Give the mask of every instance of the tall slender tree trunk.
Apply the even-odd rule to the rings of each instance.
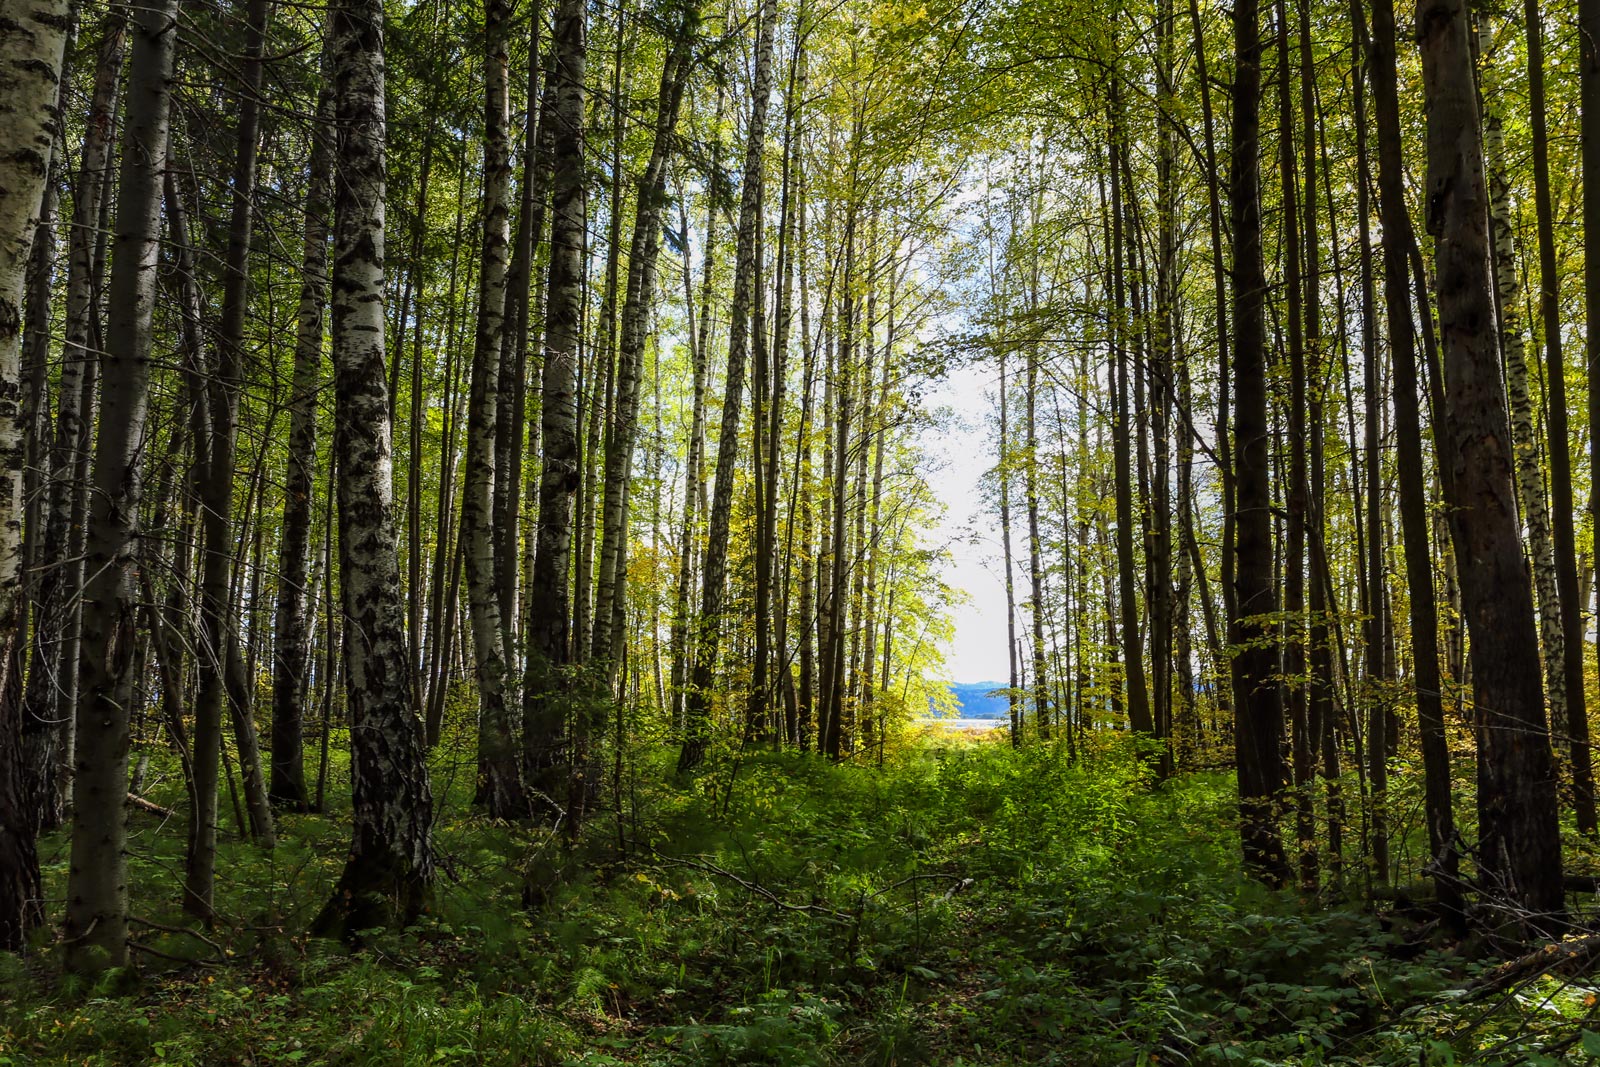
[[[826,638],[821,643],[824,662],[822,692],[822,751],[831,758],[840,759],[848,749],[847,731],[843,720],[845,679],[845,632],[848,619],[847,591],[849,570],[848,519],[849,486],[848,465],[855,398],[853,384],[854,301],[851,286],[841,286],[833,374],[835,400],[834,415],[835,422],[830,449],[831,477],[829,512],[831,553],[827,586]],[[855,277],[855,245],[853,213],[844,230],[844,278]]]
[[[624,179],[622,102],[626,85],[622,56],[630,42],[626,24],[627,2],[615,4],[612,65],[609,92],[611,116],[608,201],[609,222],[603,242],[606,249],[603,286],[597,321],[590,328],[591,343],[598,348],[599,358],[593,362],[593,381],[587,390],[588,404],[579,417],[588,421],[579,463],[582,474],[576,505],[579,517],[575,566],[573,660],[587,665],[601,623],[611,625],[598,611],[598,540],[603,522],[605,445],[612,439],[620,371],[618,351],[620,268],[627,184]],[[587,739],[586,723],[573,721],[573,743],[582,745]],[[569,822],[568,831],[576,832],[576,824]],[[626,496],[625,482],[618,506]]]
[[[730,321],[729,349],[715,485],[709,522],[706,558],[703,571],[699,634],[686,711],[686,735],[678,763],[680,771],[692,770],[703,760],[709,740],[712,687],[718,659],[727,567],[727,544],[731,525],[735,468],[740,444],[740,414],[743,402],[745,363],[750,343],[750,317],[759,266],[756,253],[764,173],[766,120],[773,81],[772,60],[778,10],[776,0],[763,0],[758,31],[752,109],[748,130],[737,240],[735,279]]]
[[[1459,911],[1460,895],[1448,753],[1446,748],[1438,660],[1438,628],[1424,478],[1412,312],[1406,258],[1413,231],[1405,200],[1396,74],[1395,24],[1392,0],[1374,0],[1371,51],[1372,84],[1378,142],[1378,191],[1383,233],[1384,288],[1391,359],[1399,501],[1409,595],[1412,662],[1424,763],[1425,814],[1440,901],[1451,911]],[[1373,805],[1375,874],[1387,877],[1386,799],[1388,714],[1374,714],[1367,738]],[[1375,615],[1386,614],[1380,555],[1371,559],[1372,596],[1368,610]],[[1388,663],[1377,659],[1379,648],[1368,648],[1369,664],[1376,664],[1378,678],[1390,677]],[[1380,520],[1367,530],[1370,541],[1381,544],[1384,539]],[[1374,519],[1378,519],[1378,487],[1369,484]],[[1384,646],[1394,638],[1385,624],[1381,630]],[[1449,465],[1441,465],[1440,477],[1449,486]],[[1388,712],[1381,699],[1377,710]],[[1368,462],[1378,463],[1375,451]]]
[[[1325,787],[1328,835],[1325,866],[1336,873],[1341,865],[1342,831],[1338,778],[1338,748],[1333,730],[1335,685],[1328,613],[1332,604],[1327,538],[1324,402],[1328,372],[1321,327],[1321,299],[1322,269],[1317,196],[1319,115],[1317,106],[1310,3],[1302,1],[1298,8],[1300,102],[1302,127],[1303,201],[1305,262],[1304,335],[1310,376],[1308,402],[1310,437],[1308,518],[1313,546],[1309,563],[1309,646],[1310,662],[1308,731],[1313,775],[1320,771]],[[1338,304],[1341,314],[1344,306],[1341,281]]]
[[[1150,737],[1155,736],[1140,628],[1137,573],[1133,539],[1135,526],[1141,522],[1135,514],[1132,463],[1133,437],[1129,422],[1129,377],[1133,370],[1127,346],[1132,323],[1128,314],[1125,271],[1125,243],[1135,239],[1127,231],[1124,209],[1122,119],[1119,90],[1113,83],[1110,102],[1112,132],[1109,147],[1112,308],[1112,379],[1114,495],[1117,519],[1116,540],[1120,626],[1128,717],[1131,731]]]
[[[796,744],[799,731],[799,710],[790,651],[789,630],[794,552],[796,495],[800,490],[800,455],[796,449],[784,533],[784,545],[781,557],[776,546],[782,464],[782,442],[788,383],[789,346],[793,315],[795,208],[798,158],[794,140],[801,106],[798,91],[803,68],[803,44],[792,53],[786,95],[780,170],[780,195],[776,260],[775,309],[771,351],[773,390],[767,428],[765,498],[760,503],[760,520],[769,546],[769,569],[757,570],[760,580],[771,583],[777,603],[773,613],[773,642],[776,654],[774,685],[781,700],[783,710],[778,735],[780,743]],[[797,37],[801,28],[797,17]]]
[[[64,934],[66,968],[82,975],[128,965],[128,914],[125,803],[135,640],[137,515],[142,491],[141,459],[145,446],[162,180],[169,128],[170,87],[177,36],[178,0],[140,8],[133,20],[128,106],[125,117],[103,368],[105,394],[95,446],[93,487],[90,502],[79,675],[78,725],[73,784],[73,824]]]
[[[626,590],[626,572],[620,561],[627,531],[625,501],[631,474],[631,459],[637,433],[639,384],[654,292],[662,215],[666,200],[666,179],[684,90],[689,76],[698,21],[697,9],[683,12],[681,25],[674,28],[671,47],[661,76],[657,115],[650,157],[639,179],[633,231],[630,246],[625,296],[621,315],[615,412],[607,447],[599,579],[592,658],[611,682],[623,638],[616,609]]]
[[[532,547],[523,513],[524,499],[531,488],[523,475],[527,432],[528,358],[535,309],[530,290],[533,282],[535,250],[544,237],[551,173],[551,145],[545,134],[544,111],[548,93],[541,91],[541,64],[538,51],[542,3],[535,3],[529,17],[534,38],[530,41],[525,101],[526,109],[519,217],[507,283],[507,325],[500,363],[500,403],[496,440],[497,453],[505,457],[495,493],[496,581],[508,665],[518,663],[521,653],[518,593],[532,567]]]
[[[1009,712],[1011,744],[1019,748],[1023,739],[1023,721],[1017,652],[1015,587],[1010,494],[1009,423],[1009,387],[1007,371],[1008,351],[1002,347],[999,362],[999,415],[996,475],[999,489],[1001,529],[1007,621],[1008,677],[1007,699]]]
[[[184,890],[184,910],[207,921],[212,919],[216,852],[216,781],[221,750],[228,650],[237,638],[229,588],[239,401],[243,383],[243,335],[249,295],[249,263],[259,142],[262,57],[269,6],[268,0],[248,0],[245,54],[240,68],[239,115],[227,253],[223,276],[223,297],[215,344],[216,363],[207,381],[211,422],[205,444],[205,474],[199,486],[204,550],[201,569],[199,682],[193,737],[195,806],[192,811]]]
[[[1277,822],[1285,776],[1281,747],[1284,714],[1278,681],[1274,616],[1278,607],[1273,585],[1272,501],[1263,304],[1266,284],[1262,259],[1259,175],[1262,42],[1256,0],[1237,0],[1232,12],[1235,48],[1229,200],[1233,248],[1233,369],[1236,476],[1234,532],[1234,612],[1230,619],[1230,642],[1236,650],[1232,666],[1236,715],[1235,738],[1243,849],[1246,868],[1270,885],[1283,885],[1290,875]]]
[[[813,402],[816,374],[817,339],[811,333],[809,261],[807,244],[808,226],[807,174],[802,154],[797,152],[794,159],[796,198],[795,209],[797,237],[796,252],[800,323],[800,341],[803,350],[802,387],[796,445],[796,471],[794,492],[800,499],[800,566],[797,611],[799,675],[796,700],[796,745],[803,753],[811,750],[815,711],[815,629],[817,594],[813,501],[815,490],[813,463]],[[806,66],[804,53],[797,57],[796,96],[803,99],[806,82]]]
[[[1188,5],[1192,47],[1201,101],[1210,252],[1214,313],[1214,340],[1217,351],[1217,404],[1213,435],[1222,500],[1222,528],[1219,581],[1224,617],[1231,621],[1235,613],[1233,606],[1234,498],[1233,453],[1229,426],[1231,355],[1228,321],[1228,288],[1224,250],[1221,187],[1215,149],[1215,126],[1204,34],[1197,0],[1190,0]],[[1215,614],[1212,599],[1206,594],[1207,576],[1202,561],[1196,563],[1196,576],[1200,586],[1202,607],[1208,618],[1207,632],[1217,679],[1213,700],[1213,711],[1220,716],[1231,710],[1231,666],[1222,651],[1221,635],[1211,616]],[[1191,554],[1198,558],[1198,541],[1190,530]]]
[[[563,669],[571,660],[569,577],[572,562],[573,502],[580,480],[575,380],[580,351],[584,285],[584,119],[587,48],[585,7],[581,0],[560,0],[556,13],[550,86],[553,106],[549,123],[553,139],[553,198],[542,383],[541,433],[543,463],[540,476],[536,559],[528,591],[527,672],[524,689],[524,760],[528,786],[549,798],[555,794],[554,770],[564,742]]]
[[[1233,601],[1235,494],[1232,439],[1230,428],[1231,346],[1228,318],[1229,304],[1227,266],[1224,256],[1224,229],[1220,178],[1215,145],[1215,126],[1204,34],[1197,0],[1189,0],[1191,37],[1202,106],[1210,250],[1218,375],[1216,416],[1214,426],[1223,515],[1219,576],[1224,613],[1230,624],[1236,613]],[[1230,702],[1231,681],[1219,677],[1216,689],[1218,703]],[[1231,666],[1219,656],[1215,665],[1218,672],[1231,671]]]
[[[406,573],[408,664],[413,672],[413,698],[419,702],[424,700],[423,672],[424,596],[421,508],[422,489],[424,380],[425,330],[422,288],[426,280],[422,248],[427,232],[426,207],[435,154],[436,124],[430,120],[423,142],[415,209],[412,220],[406,287],[402,295],[392,372],[391,405],[397,405],[400,368],[409,306],[415,319],[409,381],[408,450],[406,488]],[[417,288],[415,305],[410,304],[410,290]],[[434,86],[435,99],[440,87]]]
[[[875,742],[865,700],[862,666],[866,633],[864,624],[865,580],[875,548],[868,540],[868,476],[869,442],[880,427],[882,407],[874,403],[873,384],[878,354],[875,333],[878,266],[877,221],[872,219],[865,250],[868,263],[864,284],[866,296],[863,320],[859,328],[864,356],[858,374],[861,410],[860,427],[851,451],[855,469],[852,497],[854,554],[850,561],[851,587],[849,599],[849,642],[846,692],[853,728],[852,734],[857,751],[867,751]]]
[[[346,692],[350,719],[354,825],[351,851],[331,898],[312,926],[321,936],[344,935],[364,928],[406,925],[430,903],[433,876],[432,799],[424,757],[424,736],[414,710],[404,628],[405,602],[401,587],[385,360],[383,285],[386,167],[383,20],[382,0],[341,0],[333,7],[328,47],[333,71],[340,180],[336,184],[332,293],[339,539]]]
[[[1536,591],[1542,655],[1551,722],[1564,722],[1567,717],[1561,599],[1558,590],[1554,544],[1532,401],[1521,312],[1522,291],[1517,267],[1510,177],[1506,169],[1503,126],[1499,112],[1499,81],[1493,60],[1485,51],[1481,57],[1480,75],[1484,110],[1484,146],[1489,196],[1490,229],[1499,326],[1499,347],[1503,361],[1515,461],[1516,484],[1522,506]],[[1530,51],[1530,93],[1539,105],[1532,121],[1536,131],[1543,127],[1542,64],[1536,69],[1532,57],[1543,56],[1536,11],[1528,32]],[[1487,45],[1488,22],[1479,29],[1479,46]],[[1548,210],[1548,185],[1536,199]]]
[[[426,676],[428,688],[424,702],[425,732],[429,747],[439,744],[447,684],[447,654],[453,635],[454,607],[460,572],[460,537],[452,538],[453,488],[456,463],[455,443],[459,421],[458,406],[457,302],[466,201],[464,196],[457,198],[447,300],[448,310],[444,336],[444,386],[441,404],[443,411],[435,526],[437,531],[430,585]]]
[[[1553,558],[1562,636],[1560,651],[1561,682],[1549,687],[1551,721],[1567,728],[1576,824],[1579,832],[1593,838],[1597,830],[1596,803],[1583,665],[1584,627],[1578,581],[1574,526],[1574,506],[1560,301],[1560,289],[1554,231],[1545,97],[1542,17],[1537,0],[1525,0],[1524,7],[1528,48],[1528,76],[1540,273],[1539,299],[1545,350]],[[1555,697],[1558,687],[1563,692],[1559,705]]]
[[[895,368],[893,359],[896,265],[891,255],[889,265],[888,304],[885,339],[879,353],[878,424],[875,429],[871,463],[870,494],[865,510],[867,535],[864,545],[864,599],[862,637],[861,713],[871,725],[881,767],[887,741],[885,731],[887,711],[877,694],[888,685],[887,674],[876,675],[879,616],[879,575],[887,557],[883,511],[884,466],[889,434],[889,387]]]
[[[770,741],[767,712],[773,654],[772,621],[773,527],[767,516],[770,467],[768,452],[769,393],[773,385],[766,322],[765,285],[760,273],[766,260],[765,226],[757,222],[755,257],[757,273],[751,292],[751,460],[750,464],[755,511],[751,541],[753,552],[751,670],[751,682],[744,709],[744,741]]]
[[[11,707],[16,722],[0,725],[0,731],[12,730],[17,756],[3,755],[7,772],[19,779],[14,795],[18,803],[0,818],[34,818],[38,812],[37,797],[55,782],[49,763],[35,766],[28,757],[29,742],[41,735],[55,738],[55,723],[39,723],[27,707],[24,669],[33,659],[37,643],[38,616],[32,612],[39,588],[40,551],[46,528],[47,487],[43,481],[51,440],[48,405],[48,381],[52,335],[53,290],[56,274],[60,187],[68,150],[64,137],[53,137],[48,171],[25,271],[19,359],[20,401],[18,417],[23,442],[21,459],[23,511],[19,574],[21,606],[17,615],[17,638],[10,645],[11,660],[0,672],[17,690]],[[57,114],[65,113],[67,90],[71,82],[70,61],[64,57],[58,82]]]
[[[74,186],[63,324],[64,341],[57,390],[55,429],[49,457],[41,560],[48,561],[40,570],[37,582],[34,635],[26,689],[23,725],[30,802],[40,831],[52,830],[61,823],[71,761],[77,687],[77,650],[71,642],[83,579],[81,553],[72,551],[73,517],[85,488],[77,477],[82,442],[87,440],[86,400],[92,397],[91,338],[99,335],[93,298],[102,266],[96,255],[103,203],[112,184],[116,101],[128,42],[125,17],[113,11],[104,21],[92,96],[84,134],[82,155]]]
[[[608,689],[614,688],[624,646],[626,587],[627,506],[638,421],[639,385],[656,283],[656,261],[659,253],[661,216],[665,205],[667,168],[673,146],[683,93],[691,68],[699,11],[692,8],[682,13],[661,76],[658,108],[650,157],[639,179],[618,348],[616,390],[612,422],[607,436],[600,567],[591,662]],[[582,820],[584,802],[599,771],[592,758],[593,743],[604,726],[605,702],[600,702],[579,727],[578,750],[574,763],[568,831],[573,834]],[[618,724],[622,723],[619,701]]]
[[[1301,246],[1295,137],[1295,86],[1290,77],[1289,30],[1286,0],[1276,3],[1278,67],[1279,149],[1285,307],[1289,382],[1287,524],[1284,552],[1286,641],[1284,655],[1288,691],[1297,858],[1301,889],[1314,893],[1318,880],[1314,799],[1312,792],[1314,761],[1309,718],[1309,687],[1306,680],[1306,531],[1309,507],[1307,475],[1307,371],[1304,335]]]
[[[702,493],[701,476],[705,430],[705,403],[710,315],[703,312],[695,328],[687,217],[680,195],[680,230],[684,236],[684,269],[685,303],[691,341],[691,418],[684,483],[684,502],[677,574],[674,585],[674,613],[669,637],[672,664],[671,695],[674,726],[681,728],[691,665],[691,595],[696,553],[697,503]],[[712,284],[716,230],[714,197],[708,197],[702,273],[703,298],[700,307],[707,308]],[[711,172],[714,182],[719,163],[720,139],[713,147]]]
[[[317,399],[325,379],[323,360],[328,278],[328,237],[330,233],[334,142],[332,93],[325,89],[320,97],[312,141],[305,208],[300,297],[296,323],[293,378],[291,383],[289,453],[285,487],[274,644],[271,799],[283,807],[300,812],[309,806],[303,756],[303,721],[311,662],[309,568],[312,546],[312,518],[317,456]]]
[[[1036,415],[1038,386],[1038,346],[1029,344],[1026,356],[1025,436],[1026,440],[1024,483],[1028,522],[1034,712],[1040,739],[1045,742],[1051,738],[1051,714],[1044,628],[1045,594],[1039,511],[1039,490],[1038,439]],[[1030,286],[1030,311],[1038,311],[1038,280],[1035,275]]]
[[[1581,138],[1583,234],[1600,236],[1600,0],[1578,0],[1577,11],[1579,50],[1579,103]],[[1585,352],[1600,353],[1600,249],[1591,249],[1585,244],[1583,284],[1585,319]],[[1590,356],[1587,369],[1589,427],[1600,427],[1600,359]],[[1600,471],[1600,434],[1590,431],[1589,438],[1590,472]],[[1589,506],[1595,528],[1600,529],[1600,493],[1591,488]]]
[[[1145,374],[1151,398],[1152,426],[1156,452],[1146,530],[1146,550],[1152,623],[1153,719],[1161,743],[1159,773],[1172,774],[1180,720],[1185,706],[1192,704],[1188,634],[1184,628],[1187,617],[1187,573],[1182,574],[1182,591],[1174,580],[1174,542],[1171,470],[1177,466],[1180,481],[1189,476],[1189,435],[1183,433],[1174,447],[1172,424],[1174,395],[1181,379],[1187,384],[1187,364],[1177,356],[1182,331],[1177,297],[1178,275],[1177,164],[1178,132],[1172,121],[1176,57],[1175,16],[1173,0],[1161,0],[1157,9],[1156,75],[1158,99],[1154,252],[1155,286],[1150,326],[1150,358]],[[1180,572],[1188,558],[1180,552]],[[1181,416],[1187,416],[1187,396]]]
[[[497,412],[505,317],[510,234],[510,90],[508,44],[512,11],[509,0],[489,0],[485,8],[485,143],[481,257],[477,320],[471,372],[462,513],[462,528],[479,710],[477,800],[492,819],[515,819],[527,814],[516,744],[516,726],[507,697],[506,645],[502,632],[501,601],[496,588],[496,557],[497,541],[493,509],[496,477],[503,474],[509,457],[496,454]]]

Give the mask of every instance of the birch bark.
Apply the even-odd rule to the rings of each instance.
[[[333,72],[340,181],[336,183],[332,301],[337,439],[339,548],[347,699],[352,730],[353,838],[348,860],[332,896],[312,927],[323,936],[344,936],[356,930],[407,923],[429,905],[433,875],[432,800],[424,759],[424,738],[411,699],[392,474],[393,460],[386,378],[383,286],[386,186],[383,11],[382,0],[343,0],[332,9],[329,47]]]
[[[39,875],[34,842],[35,827],[23,743],[22,679],[17,677],[24,603],[22,584],[23,460],[22,308],[31,252],[43,208],[46,188],[61,132],[58,104],[67,41],[71,35],[75,15],[67,0],[8,0],[0,11],[0,143],[7,147],[0,155],[0,950],[20,947],[24,933],[39,921]]]

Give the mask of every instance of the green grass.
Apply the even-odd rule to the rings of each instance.
[[[599,814],[575,856],[536,830],[488,824],[468,810],[470,760],[448,749],[436,759],[441,873],[436,912],[412,930],[375,937],[359,951],[301,936],[342,863],[346,835],[340,815],[285,817],[274,853],[229,841],[219,864],[219,926],[197,939],[176,910],[183,828],[133,815],[134,913],[139,916],[140,970],[91,987],[60,980],[45,944],[25,961],[0,957],[0,1065],[571,1064],[1395,1064],[1591,1062],[1583,1032],[1595,1000],[1585,987],[1548,981],[1504,1002],[1466,1002],[1458,993],[1484,965],[1459,946],[1422,939],[1353,906],[1322,906],[1263,890],[1237,873],[1232,779],[1205,773],[1154,786],[1131,756],[1113,743],[1076,767],[1057,749],[925,740],[891,756],[883,770],[764,753],[714,765],[690,784],[670,786],[667,752],[649,753],[628,770],[623,818]],[[49,891],[63,892],[65,842],[44,841]],[[156,800],[181,803],[171,774],[151,789]],[[531,868],[542,906],[523,908]]]

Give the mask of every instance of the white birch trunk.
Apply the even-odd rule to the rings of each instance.
[[[11,674],[21,661],[16,644],[21,639],[22,603],[23,442],[21,345],[22,307],[31,250],[39,222],[61,122],[57,107],[66,45],[74,16],[67,0],[5,0],[0,6],[0,144],[6,149],[0,153],[0,949],[20,948],[25,932],[39,920],[39,877],[34,846],[34,821],[30,811],[22,743],[21,679]]]
[[[347,863],[332,898],[312,927],[321,935],[344,935],[365,928],[406,924],[430,904],[433,869],[431,841],[432,804],[421,725],[413,706],[404,627],[405,605],[400,579],[388,391],[385,371],[384,272],[386,183],[383,12],[382,0],[346,0],[333,7],[329,39],[338,135],[333,282],[333,357],[336,384],[339,534],[346,693],[352,730],[353,840]]]

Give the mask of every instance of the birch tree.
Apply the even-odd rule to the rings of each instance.
[[[431,838],[432,804],[421,725],[414,713],[404,628],[405,604],[400,581],[385,354],[383,281],[385,237],[386,135],[383,12],[382,0],[342,0],[332,8],[328,46],[333,77],[340,181],[336,181],[332,292],[332,330],[335,383],[340,586],[345,644],[345,690],[352,729],[353,838],[350,853],[332,896],[312,927],[323,935],[344,935],[357,930],[407,924],[430,903],[434,868]]]
[[[74,9],[66,0],[8,0],[0,11],[0,141],[7,149],[0,157],[0,949],[15,949],[39,917],[39,875],[23,744],[19,641],[23,639],[22,537],[24,513],[21,337],[27,269],[62,125],[57,106],[66,45],[72,33]]]

